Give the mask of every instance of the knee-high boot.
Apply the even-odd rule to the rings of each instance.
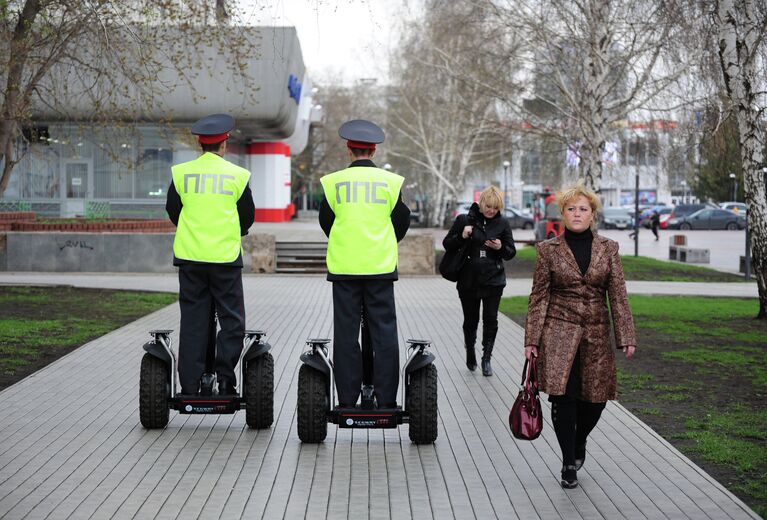
[[[474,371],[477,367],[476,355],[475,350],[476,335],[476,331],[472,332],[468,332],[464,331],[464,337],[466,353],[466,366],[470,371]]]
[[[483,375],[486,376],[492,376],[493,372],[491,364],[492,351],[493,351],[495,339],[497,333],[497,329],[492,330],[483,330],[483,339],[482,343],[483,347],[483,354],[481,362]]]

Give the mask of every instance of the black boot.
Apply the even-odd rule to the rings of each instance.
[[[493,372],[491,364],[491,359],[493,347],[493,343],[491,342],[489,343],[483,343],[483,354],[481,362],[483,376],[492,376]]]
[[[491,360],[492,353],[497,332],[497,324],[490,324],[484,321],[483,322],[483,337],[482,341],[483,349],[483,354],[481,363],[483,376],[492,376],[493,372],[490,360]]]
[[[470,371],[474,371],[477,367],[476,354],[475,349],[476,333],[471,334],[464,332],[465,345],[466,353],[466,366]]]

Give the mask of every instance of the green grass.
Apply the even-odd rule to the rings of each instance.
[[[617,377],[619,388],[641,389],[646,387],[649,382],[653,380],[653,376],[650,374],[639,374],[639,375],[627,373],[619,368],[617,371]]]
[[[723,320],[735,318],[754,318],[758,312],[758,299],[723,298],[680,296],[663,296],[633,295],[629,297],[633,316],[637,318],[644,317],[662,321],[676,321],[699,322],[702,326],[710,327],[711,322],[717,324]]]
[[[723,273],[709,268],[639,256],[637,257],[627,255],[621,257],[624,273],[627,280],[688,281],[692,282],[699,281],[703,278],[709,281],[732,282],[744,282],[744,277],[729,273]]]
[[[1,287],[0,292],[0,303],[2,307],[0,322],[0,373],[11,377],[19,371],[44,359],[50,360],[71,349],[103,335],[142,316],[175,302],[177,298],[176,294],[160,293],[147,293],[128,291],[108,291],[80,290],[68,287]]]
[[[730,273],[725,273],[704,267],[662,260],[640,256],[626,255],[621,257],[624,273],[627,280],[664,281],[677,281],[698,282],[702,281],[719,282],[744,282],[744,277]],[[516,260],[520,260],[534,262],[536,258],[536,251],[534,246],[525,246],[517,249]]]
[[[521,247],[517,247],[517,251],[515,256],[515,260],[536,261],[536,250],[534,246],[526,245]]]
[[[687,419],[686,426],[689,431],[680,437],[695,441],[690,450],[698,453],[707,461],[732,468],[741,473],[749,472],[767,465],[767,414],[766,410],[754,410],[740,403],[727,412],[709,413],[705,417]]]

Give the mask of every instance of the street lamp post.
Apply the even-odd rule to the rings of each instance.
[[[510,164],[509,160],[504,160],[502,164],[503,166],[504,176],[503,180],[504,184],[504,206],[508,206],[508,171]]]
[[[730,179],[732,184],[732,201],[737,201],[737,183],[736,176],[734,173],[730,173],[729,176]]]
[[[681,179],[680,184],[683,188],[683,203],[686,203],[687,201],[687,184],[686,180],[682,180]]]

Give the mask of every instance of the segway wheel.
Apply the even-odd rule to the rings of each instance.
[[[164,362],[156,357],[147,353],[142,358],[140,373],[139,402],[141,424],[148,429],[164,428],[169,423],[169,412],[168,399],[170,395],[170,386],[168,368]]]
[[[297,410],[297,429],[300,440],[305,443],[318,443],[324,441],[327,435],[327,414],[329,407],[326,376],[321,372],[307,365],[302,365],[299,370],[298,383]]]
[[[432,363],[410,374],[406,408],[409,415],[409,437],[414,444],[426,444],[433,443],[438,436],[437,369]]]
[[[269,352],[250,360],[247,364],[245,376],[246,422],[252,429],[262,429],[269,428],[273,422],[274,376],[274,363],[273,356]]]

